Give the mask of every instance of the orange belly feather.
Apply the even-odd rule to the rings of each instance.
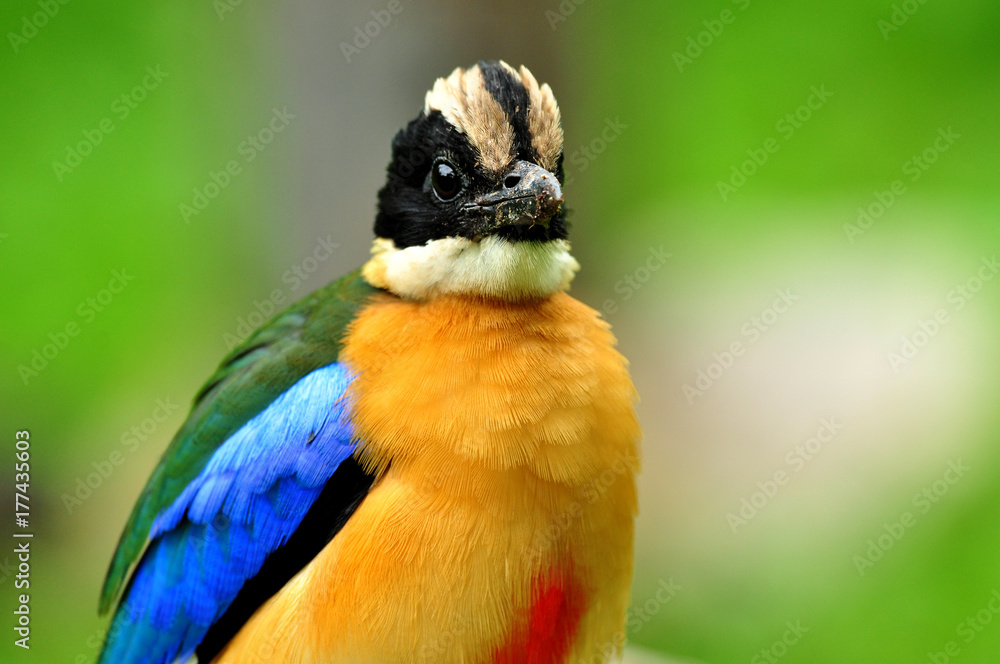
[[[362,460],[379,475],[374,487],[337,536],[291,581],[258,610],[215,661],[221,662],[382,663],[424,662],[477,664],[595,662],[622,646],[631,570],[638,428],[633,412],[634,390],[611,333],[596,313],[562,292],[543,300],[515,303],[447,295],[421,304],[381,295],[351,324],[341,358],[357,374],[351,390]]]

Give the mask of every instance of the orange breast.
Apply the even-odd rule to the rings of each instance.
[[[257,612],[218,660],[237,661],[267,638],[277,642],[274,659],[293,662],[559,662],[591,657],[622,645],[631,567],[638,429],[633,412],[634,391],[609,330],[592,309],[561,293],[544,300],[518,304],[454,296],[416,304],[385,295],[364,310],[350,328],[341,358],[356,373],[351,395],[362,460],[380,475],[372,491],[333,541],[300,574]]]

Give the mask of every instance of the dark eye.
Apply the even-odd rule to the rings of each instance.
[[[443,201],[448,201],[456,197],[460,192],[462,188],[462,180],[456,168],[448,162],[444,160],[438,160],[432,167],[431,179],[433,188],[437,196]]]

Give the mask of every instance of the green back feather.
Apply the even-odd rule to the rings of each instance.
[[[358,310],[376,290],[365,282],[355,270],[297,302],[265,324],[231,352],[196,396],[190,414],[171,442],[135,505],[118,544],[103,586],[99,607],[102,614],[108,611],[119,596],[130,570],[144,549],[153,522],[160,511],[169,506],[200,472],[214,452],[223,442],[306,374],[337,361],[346,327],[354,318]]]

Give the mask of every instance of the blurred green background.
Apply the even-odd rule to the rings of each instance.
[[[32,442],[32,650],[15,649],[9,625],[0,646],[2,661],[93,662],[105,621],[95,615],[99,585],[130,506],[200,385],[232,343],[275,302],[295,300],[366,259],[374,207],[394,131],[416,114],[433,79],[481,58],[502,58],[551,83],[563,109],[575,252],[583,266],[573,294],[606,313],[632,363],[646,438],[630,640],[646,648],[701,662],[996,662],[1000,643],[1000,427],[998,361],[1000,283],[989,264],[1000,247],[1000,50],[1000,6],[987,0],[811,3],[780,1],[475,3],[410,0],[359,49],[353,40],[388,4],[296,2],[266,7],[221,0],[175,5],[15,1],[0,6],[3,150],[0,162],[0,429],[6,466],[0,471],[2,624],[13,625],[13,434],[29,428]],[[278,112],[282,131],[250,144]],[[678,588],[666,603],[655,598],[662,582]],[[813,441],[825,420],[836,432]]]

